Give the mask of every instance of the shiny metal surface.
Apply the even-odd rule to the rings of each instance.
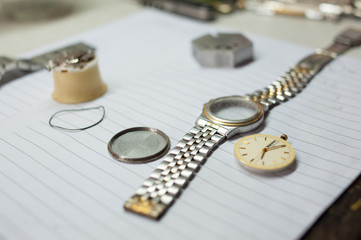
[[[316,74],[322,70],[324,66],[325,66],[339,55],[343,53],[352,47],[361,45],[361,30],[351,28],[345,30],[336,37],[333,44],[329,47],[325,49],[317,49],[315,54],[306,57],[296,64],[296,66],[288,70],[285,74],[262,90],[258,90],[246,96],[252,100],[261,103],[266,110],[294,96],[301,91]]]
[[[293,97],[302,90],[317,73],[327,64],[340,54],[352,47],[360,44],[361,40],[361,35],[358,30],[348,29],[335,39],[339,39],[342,36],[344,44],[336,40],[332,46],[323,51],[319,51],[305,58],[284,74],[265,88],[256,91],[243,97],[239,96],[231,96],[214,99],[205,104],[202,113],[196,122],[196,127],[192,128],[170,152],[163,160],[163,161],[151,175],[149,179],[145,181],[139,190],[124,205],[124,209],[155,219],[159,219],[167,210],[178,196],[181,191],[180,189],[184,189],[211,152],[219,144],[226,139],[238,133],[245,133],[255,129],[263,122],[263,111],[267,111],[276,105]],[[237,119],[233,113],[229,113],[220,115],[219,113],[226,108],[232,109],[238,111],[241,107],[245,107],[252,110],[250,114],[243,119]],[[342,49],[342,51],[331,51],[335,49]],[[258,105],[263,106],[258,108]]]
[[[57,57],[69,54],[72,52],[85,51],[90,51],[92,52],[96,50],[87,44],[81,43],[76,43],[78,44],[73,44],[69,46],[49,52],[40,55],[30,59],[13,59],[6,57],[0,57],[0,86],[4,83],[2,80],[4,75],[8,72],[13,71],[23,71],[29,73],[45,68],[50,69],[49,61]],[[6,79],[6,84],[8,82],[14,79]]]
[[[205,104],[203,110],[203,114],[209,119],[215,122],[220,123],[223,125],[233,125],[238,126],[244,124],[248,124],[255,121],[255,119],[259,119],[263,113],[262,107],[256,102],[250,100],[241,96],[226,96],[228,97],[223,97],[212,100]]]
[[[347,16],[355,18],[361,17],[360,12],[361,8],[358,4],[359,0],[239,0],[239,2],[244,2],[245,8],[255,11],[259,13],[270,15],[279,14],[284,15],[301,16],[305,17],[309,19],[318,20],[324,19],[333,21],[340,20],[342,17]]]
[[[222,34],[212,35],[208,34],[200,37],[192,41],[192,51],[195,58],[201,66],[206,67],[231,68],[238,66],[253,59],[253,45],[251,41],[242,34],[234,33],[220,33]]]
[[[159,219],[173,202],[175,198],[180,194],[182,188],[184,188],[204,162],[211,151],[211,150],[225,139],[225,135],[218,133],[217,130],[209,126],[202,127],[204,128],[195,127],[191,129],[163,160],[153,172],[150,176],[130,199],[125,203],[124,208],[127,210],[155,219]]]
[[[154,128],[140,127],[133,128],[127,129],[118,133],[112,137],[108,144],[108,150],[112,157],[120,161],[130,163],[143,163],[153,161],[162,157],[169,149],[170,145],[170,141],[167,135],[161,131]]]

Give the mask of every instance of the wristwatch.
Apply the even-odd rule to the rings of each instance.
[[[229,96],[213,99],[204,104],[202,113],[198,118],[195,125],[177,144],[169,153],[145,181],[143,184],[130,199],[125,202],[124,208],[129,211],[149,217],[153,219],[159,219],[170,207],[195,175],[212,151],[220,144],[227,139],[237,134],[250,132],[260,126],[264,119],[265,112],[280,103],[285,101],[299,93],[318,72],[326,65],[338,56],[350,48],[361,44],[361,30],[349,29],[337,36],[333,44],[329,47],[325,49],[319,49],[313,54],[303,59],[278,79],[263,89],[254,92],[245,96]]]
[[[30,59],[14,59],[6,57],[0,56],[0,86],[14,79],[7,79],[5,83],[3,76],[8,72],[17,71],[17,70],[26,72],[28,73],[36,71],[44,68],[49,69],[49,61],[57,57],[71,54],[72,52],[85,51],[96,51],[93,47],[83,43],[76,43],[56,50],[45,53]]]

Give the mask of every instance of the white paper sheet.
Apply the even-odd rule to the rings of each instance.
[[[107,143],[114,134],[129,127],[146,126],[157,128],[168,134],[174,147],[180,138],[192,128],[195,120],[201,112],[202,105],[210,99],[228,95],[243,95],[264,87],[274,80],[300,59],[313,51],[308,48],[245,33],[254,42],[255,60],[241,69],[202,69],[191,55],[191,40],[216,29],[190,20],[155,11],[145,11],[139,14],[31,53],[30,56],[71,43],[82,41],[95,46],[98,50],[101,74],[109,89],[104,96],[92,102],[75,105],[66,105],[55,102],[51,97],[53,86],[51,74],[45,71],[38,72],[19,79],[0,88],[0,116],[2,124],[0,134],[0,239],[174,239],[294,239],[300,237],[315,220],[344,190],[361,171],[361,146],[360,142],[361,122],[360,105],[361,97],[361,60],[341,57],[330,64],[295,98],[272,109],[259,132],[278,136],[285,132],[296,151],[296,168],[271,177],[260,176],[248,172],[239,165],[233,154],[233,146],[241,136],[236,137],[220,146],[210,157],[191,183],[164,217],[158,222],[124,211],[123,205],[149,175],[160,161],[141,165],[125,164],[112,159],[107,151]],[[49,117],[58,110],[73,108],[89,107],[103,105],[107,111],[103,123],[85,131],[72,133],[52,129],[48,124]],[[74,115],[73,123],[91,121],[92,116]]]

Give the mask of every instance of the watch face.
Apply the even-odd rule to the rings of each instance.
[[[295,156],[295,152],[293,148],[290,143],[281,138],[270,135],[260,134],[256,134],[245,137],[239,140],[236,144],[234,150],[235,154],[241,165],[249,170],[259,172],[267,172],[278,171],[283,169],[289,166],[294,162]]]
[[[203,114],[209,119],[215,122],[223,125],[232,126],[237,126],[248,125],[258,121],[263,117],[263,110],[262,106],[258,103],[240,96],[230,96],[214,99],[204,105]]]

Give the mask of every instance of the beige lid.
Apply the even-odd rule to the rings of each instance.
[[[82,64],[81,67],[77,67],[65,65],[52,68],[53,77],[54,81],[54,91],[52,95],[53,99],[59,102],[71,104],[72,103],[77,103],[90,101],[99,97],[105,93],[107,89],[106,84],[102,82],[97,62],[97,58],[95,57],[85,64]]]

